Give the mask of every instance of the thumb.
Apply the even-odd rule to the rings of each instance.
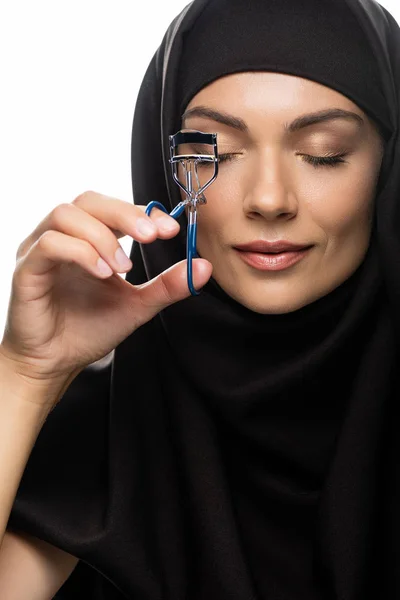
[[[186,259],[177,263],[150,281],[137,286],[138,298],[141,305],[145,310],[145,314],[143,314],[143,322],[146,322],[163,309],[176,302],[184,299],[190,296],[190,292],[187,281],[187,261]],[[213,268],[211,263],[205,259],[197,258],[193,259],[192,268],[193,286],[198,290],[205,285],[211,276]]]

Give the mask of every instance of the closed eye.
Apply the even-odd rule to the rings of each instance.
[[[342,163],[342,164],[348,162],[343,159],[348,153],[342,153],[337,155],[318,157],[310,155],[298,155],[302,156],[304,161],[310,164],[315,168],[324,167],[335,167]],[[223,154],[219,154],[218,158],[220,163],[221,163],[233,160],[239,153],[225,153]],[[210,166],[210,163],[206,163],[201,166]]]
[[[234,157],[238,155],[235,153],[226,153],[224,154],[219,154],[219,162],[223,162],[233,160]]]
[[[321,157],[316,157],[309,155],[299,155],[303,157],[305,162],[309,163],[313,166],[317,168],[323,166],[329,167],[333,167],[338,166],[339,163],[345,163],[348,161],[343,160],[343,157],[347,156],[347,153],[343,153],[337,155]]]
[[[218,162],[220,163],[232,160],[234,160],[232,159],[240,153],[220,153],[218,156]],[[201,148],[193,147],[193,152],[196,154],[207,154],[209,153],[203,149],[205,148]],[[204,167],[208,166],[212,166],[212,163],[206,162],[202,163],[201,161],[198,165]]]
[[[344,163],[348,162],[342,159],[347,155],[344,153],[336,155],[321,157],[317,157],[309,155],[303,155],[305,162],[307,162],[315,167],[326,166],[332,167],[336,166],[340,163]],[[228,153],[224,154],[219,154],[219,161],[222,162],[231,160],[238,154],[232,153]]]
[[[221,163],[233,160],[238,154],[239,153],[224,153],[218,155],[218,162]],[[199,161],[198,166],[202,168],[206,168],[214,165],[212,164],[214,163]],[[200,154],[199,152],[196,153]]]

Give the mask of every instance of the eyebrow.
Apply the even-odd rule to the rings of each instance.
[[[302,115],[294,120],[290,123],[284,123],[284,131],[292,133],[311,125],[337,119],[345,119],[353,121],[360,127],[365,124],[361,116],[353,112],[337,108],[332,108]],[[248,128],[245,121],[237,117],[209,108],[202,106],[198,106],[187,110],[182,116],[182,124],[190,117],[205,117],[243,132],[248,132]]]

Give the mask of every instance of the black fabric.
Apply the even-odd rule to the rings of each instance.
[[[399,453],[397,403],[399,395],[398,361],[400,332],[400,299],[398,85],[400,78],[400,29],[391,15],[373,0],[336,0],[342,11],[346,5],[358,22],[377,65],[382,97],[373,108],[391,127],[376,198],[373,235],[365,260],[351,277],[325,297],[292,313],[271,316],[253,313],[228,296],[212,278],[199,297],[191,297],[167,309],[136,331],[100,362],[90,365],[75,379],[43,427],[26,468],[10,517],[10,528],[29,532],[81,558],[81,563],[57,595],[56,599],[214,600],[385,600],[400,596]],[[157,200],[172,208],[179,198],[169,171],[167,136],[179,129],[180,86],[183,41],[209,4],[204,0],[195,0],[173,21],[146,72],[137,102],[132,135],[132,178],[135,204]],[[133,284],[143,282],[185,256],[185,226],[174,240],[132,246],[133,268],[126,278]]]
[[[182,114],[189,101],[203,86],[224,75],[242,71],[277,71],[312,79],[330,87],[349,97],[377,122],[385,138],[389,137],[393,128],[382,87],[379,68],[372,49],[356,17],[343,0],[310,0],[298,2],[294,0],[254,0],[247,2],[240,0],[218,0],[207,4],[193,26],[182,37],[182,52],[176,86],[177,95],[180,99],[178,114]]]

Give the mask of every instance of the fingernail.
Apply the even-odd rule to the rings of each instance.
[[[120,247],[116,250],[115,255],[115,259],[120,267],[124,270],[133,268],[132,267],[132,263],[121,247]]]
[[[143,235],[149,235],[154,233],[155,231],[155,227],[152,223],[145,219],[141,218],[138,218],[136,222],[136,226],[139,232]]]
[[[99,273],[103,275],[109,276],[114,273],[113,272],[109,265],[108,265],[100,256],[97,261],[97,266]]]

